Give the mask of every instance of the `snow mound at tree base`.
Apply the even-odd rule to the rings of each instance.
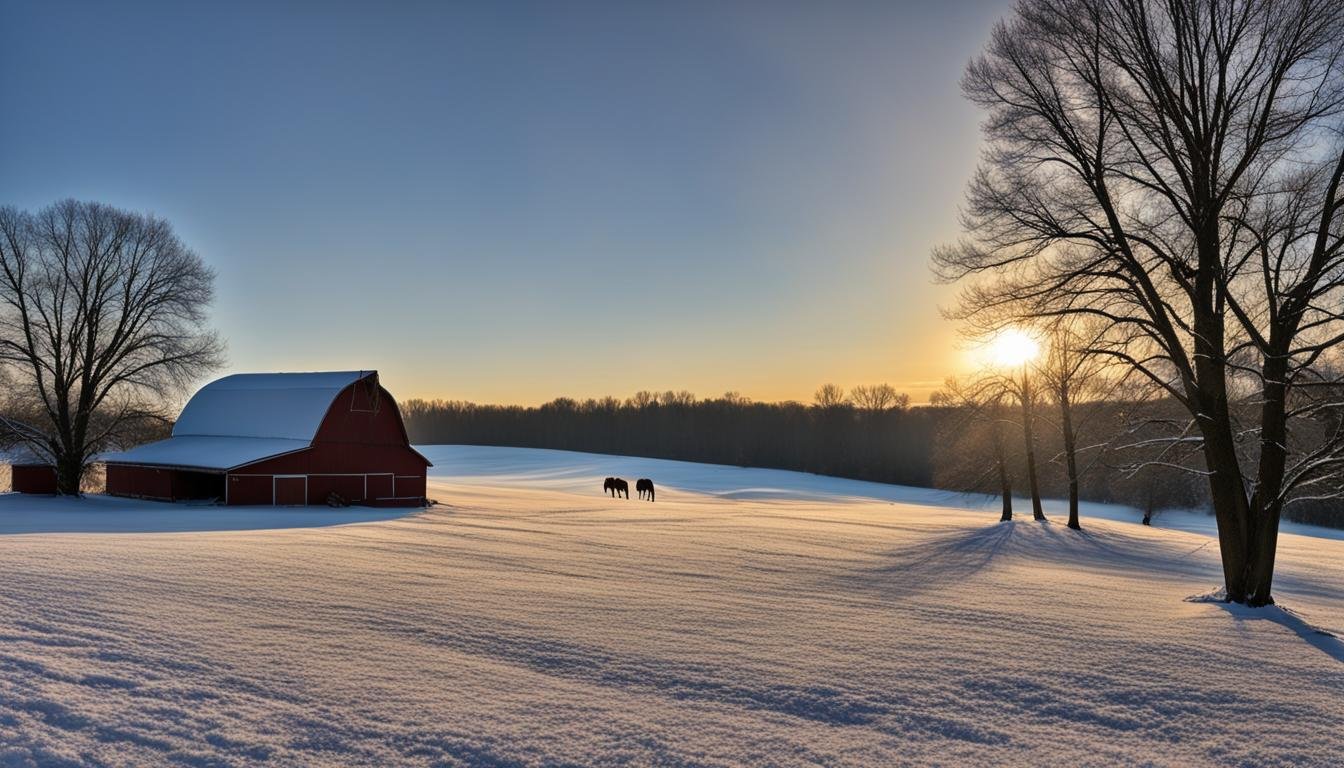
[[[1191,603],[1213,603],[1220,604],[1228,602],[1227,592],[1225,587],[1218,587],[1207,592],[1187,596],[1184,600]]]

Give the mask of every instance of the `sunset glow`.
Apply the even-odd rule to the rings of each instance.
[[[1017,367],[1032,361],[1040,354],[1040,343],[1030,335],[1018,329],[1005,329],[993,337],[986,346],[992,364],[1002,367]]]

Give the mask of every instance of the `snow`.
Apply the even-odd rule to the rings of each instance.
[[[1002,524],[986,499],[781,472],[521,449],[432,446],[421,449],[436,463],[428,494],[445,504],[419,513],[316,528],[122,533],[16,532],[10,518],[81,512],[134,520],[260,515],[281,526],[280,510],[197,509],[111,500],[66,501],[0,496],[0,604],[0,765],[925,765],[1333,765],[1344,750],[1344,648],[1319,628],[1344,630],[1344,541],[1285,532],[1280,541],[1279,607],[1253,610],[1185,599],[1219,585],[1217,546],[1195,515],[1169,517],[1194,529],[1140,527],[1132,510],[1087,506],[1082,534],[1027,519]],[[657,503],[602,496],[601,479],[612,474],[659,484]]]
[[[363,507],[330,508],[324,506],[302,507],[221,507],[202,502],[162,503],[99,495],[80,498],[5,493],[0,495],[0,535],[42,533],[141,533],[231,531],[320,527],[362,522],[390,520],[405,516],[409,510]]]
[[[260,438],[188,435],[170,438],[142,445],[127,451],[102,454],[98,460],[130,464],[142,464],[213,470],[228,470],[274,456],[306,449],[311,445],[310,441],[278,438]]]
[[[371,370],[343,372],[238,374],[225,377],[206,385],[191,398],[174,426],[173,436],[198,435],[291,439],[311,443],[326,413],[335,398],[345,387],[366,376],[375,375]]]
[[[11,466],[46,466],[51,464],[51,460],[42,456],[32,447],[27,445],[12,445],[7,448],[0,448],[0,464],[5,464]]]

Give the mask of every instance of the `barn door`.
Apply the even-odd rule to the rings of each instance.
[[[367,501],[374,502],[380,499],[386,499],[394,496],[394,476],[390,473],[387,474],[366,474]]]
[[[286,476],[278,475],[273,477],[274,504],[278,506],[301,506],[307,504],[307,477],[303,475],[292,475]]]

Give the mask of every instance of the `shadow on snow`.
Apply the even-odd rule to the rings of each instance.
[[[0,535],[51,533],[134,533],[235,531],[319,527],[396,519],[419,510],[402,508],[397,509],[306,507],[224,507],[209,505],[147,501],[92,495],[81,498],[42,496],[19,494],[0,494]]]

